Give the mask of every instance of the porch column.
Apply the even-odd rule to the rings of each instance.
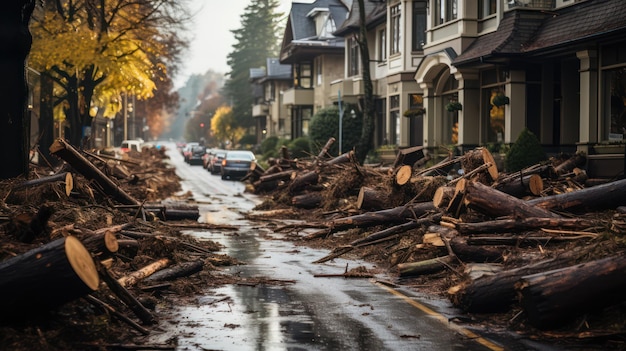
[[[598,87],[597,52],[594,50],[586,50],[577,52],[577,56],[580,61],[580,120],[579,143],[591,143],[598,142],[599,133],[598,122]]]
[[[438,115],[436,108],[436,100],[434,94],[434,88],[432,84],[433,83],[425,82],[420,84],[424,94],[423,105],[426,111],[426,112],[423,118],[423,147],[432,147],[437,145],[436,135],[435,130],[436,123],[435,116]]]
[[[525,71],[521,70],[511,70],[509,73],[509,80],[506,86],[505,91],[506,95],[510,97],[510,104],[505,106],[505,128],[504,143],[511,143],[515,142],[522,131],[526,126],[526,86]]]
[[[480,89],[479,76],[477,71],[469,72],[455,73],[455,77],[459,83],[459,101],[463,107],[459,112],[458,131],[458,146],[466,145],[470,146],[479,145],[480,141]]]

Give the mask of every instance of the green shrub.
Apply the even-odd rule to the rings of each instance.
[[[240,138],[239,143],[243,149],[248,149],[253,145],[257,144],[257,139],[255,135],[251,134],[247,134],[243,136]]]
[[[270,151],[275,151],[279,141],[279,138],[276,136],[271,136],[262,141],[261,146],[261,153],[264,154]]]
[[[311,154],[310,146],[310,142],[309,138],[305,137],[301,137],[291,141],[288,145],[289,150],[291,158],[302,158],[309,157]]]
[[[511,147],[506,156],[505,165],[506,172],[515,172],[527,167],[541,162],[547,159],[547,156],[535,134],[528,129],[526,127],[520,134],[516,142],[511,145]]]
[[[336,140],[329,150],[329,155],[338,155],[339,151],[339,112],[338,107],[334,106],[318,110],[319,111],[311,118],[309,132],[313,154],[318,154],[319,152],[330,138],[334,137]],[[356,106],[347,105],[343,116],[342,137],[342,152],[346,152],[356,146],[360,138],[362,126],[362,118]],[[355,110],[354,118],[350,111]]]

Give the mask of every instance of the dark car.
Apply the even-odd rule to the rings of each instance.
[[[216,152],[215,150],[213,157],[210,158],[208,168],[211,174],[219,174],[221,171],[221,167],[222,161],[226,154],[226,152],[222,150],[217,150]]]
[[[196,146],[193,146],[190,151],[189,153],[188,160],[187,162],[191,165],[198,165],[202,164],[202,159],[205,153],[206,153],[206,148],[203,146],[198,146],[200,145]]]
[[[226,155],[222,161],[221,174],[221,178],[223,179],[232,178],[230,179],[240,178],[244,176],[248,173],[251,168],[251,164],[256,161],[255,155],[251,151],[243,150],[235,150],[231,151],[227,151]]]

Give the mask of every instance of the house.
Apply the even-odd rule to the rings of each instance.
[[[331,82],[343,77],[344,47],[343,38],[336,37],[332,33],[343,24],[347,16],[352,0],[315,0],[317,1],[293,2],[288,18],[281,46],[279,60],[281,64],[290,64],[292,68],[292,86],[282,92],[282,104],[286,106],[291,128],[290,136],[294,139],[308,135],[309,127],[309,121],[316,111],[333,104],[329,94]]]
[[[415,73],[415,79],[424,92],[425,120],[423,145],[430,147],[446,144],[456,136],[459,151],[479,145],[513,143],[524,127],[533,132],[547,151],[552,153],[582,151],[588,154],[588,172],[590,177],[614,177],[623,172],[623,139],[625,131],[626,75],[626,2],[617,0],[430,0],[424,58]],[[452,112],[445,110],[450,101],[459,102],[463,109]],[[605,154],[606,145],[618,152]]]
[[[422,145],[435,152],[442,147],[453,148],[459,153],[480,146],[487,145],[495,149],[514,142],[525,127],[536,134],[548,154],[584,152],[588,155],[588,172],[590,177],[612,178],[623,174],[626,125],[626,0],[365,0],[365,18],[370,64],[370,74],[374,88],[376,129],[375,146],[388,144],[403,147]],[[293,65],[293,87],[285,92],[285,102],[289,107],[294,138],[306,134],[306,121],[318,108],[344,101],[359,105],[364,98],[362,69],[356,39],[361,31],[358,1],[318,1],[294,3],[282,44],[280,62]],[[333,5],[341,9],[345,17],[333,13]]]
[[[250,78],[253,88],[254,104],[252,108],[252,115],[255,120],[257,142],[261,143],[265,138],[273,136],[289,139],[291,134],[291,121],[287,118],[288,114],[285,106],[282,102],[282,94],[292,86],[291,65],[281,64],[277,58],[267,58],[265,67],[250,69]]]

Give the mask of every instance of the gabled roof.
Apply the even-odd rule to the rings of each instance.
[[[479,37],[460,55],[454,60],[453,65],[461,65],[487,59],[504,58],[522,54],[528,54],[539,55],[545,52],[578,43],[591,42],[601,37],[613,36],[618,37],[626,35],[626,0],[589,0],[575,5],[556,10],[552,12],[517,10],[506,12],[496,31]]]
[[[281,48],[280,60],[283,64],[298,61],[300,56],[308,56],[330,51],[343,52],[344,44],[343,39],[335,38],[319,38],[316,30],[315,19],[309,15],[313,9],[327,9],[337,28],[341,26],[347,17],[348,8],[344,1],[338,0],[317,0],[312,2],[304,3],[293,2],[289,15]]]
[[[387,7],[387,3],[365,1],[364,3],[366,16],[365,22],[368,29],[386,21]],[[360,10],[357,2],[355,1],[352,5],[349,16],[342,26],[333,33],[338,36],[345,36],[350,33],[358,32],[360,27]]]

